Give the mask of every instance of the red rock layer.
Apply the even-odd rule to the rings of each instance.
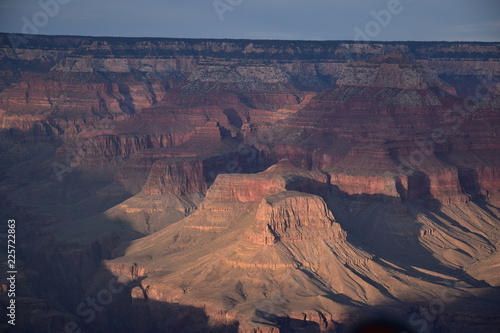
[[[288,191],[268,196],[261,202],[257,211],[254,227],[245,233],[249,240],[258,244],[266,245],[270,245],[280,241],[302,241],[306,240],[311,241],[327,239],[329,240],[340,239],[344,240],[346,238],[345,233],[341,228],[339,224],[335,223],[333,216],[326,206],[325,202],[319,197],[298,192],[292,191]]]

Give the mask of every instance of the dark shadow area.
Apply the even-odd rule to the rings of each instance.
[[[104,200],[95,195],[111,184],[108,180],[89,179],[80,169],[71,168],[63,155],[61,161],[68,170],[59,179],[50,166],[52,161],[57,158],[56,149],[62,143],[57,138],[49,135],[42,125],[43,133],[38,133],[9,130],[0,133],[2,139],[0,172],[3,176],[0,185],[0,215],[3,220],[16,219],[18,225],[16,238],[18,272],[16,290],[16,327],[6,326],[6,308],[9,301],[2,286],[0,294],[0,332],[7,327],[13,332],[59,333],[64,332],[96,333],[101,332],[145,332],[214,332],[237,333],[238,323],[219,321],[209,317],[203,308],[151,300],[140,284],[140,279],[129,284],[109,286],[114,276],[102,266],[102,262],[120,256],[133,239],[143,236],[134,231],[128,223],[107,217],[103,212],[134,195],[121,188],[113,187],[105,191]],[[248,151],[232,151],[220,154],[205,166],[205,172],[213,171],[215,175],[221,172],[232,172],[233,162],[238,161],[244,171],[261,171],[268,167],[267,157],[249,146]],[[39,142],[48,145],[47,151],[35,148],[27,154],[10,154],[9,149],[22,143],[30,145]],[[139,287],[144,299],[132,299],[132,289]],[[7,171],[15,165],[21,166],[13,176]],[[2,245],[6,229],[3,223],[0,235]],[[5,269],[0,277],[6,280]],[[90,225],[75,222],[84,221]],[[26,175],[17,173],[24,172],[26,167]],[[121,290],[115,294],[112,290]]]
[[[300,332],[307,333],[321,333],[320,325],[313,321],[307,320],[305,315],[303,320],[291,318],[287,316],[279,316],[263,311],[258,310],[254,313],[258,319],[254,321],[255,323],[273,327],[279,329],[279,333],[296,333]]]
[[[241,129],[243,122],[242,118],[240,117],[236,110],[231,108],[232,109],[225,109],[223,112],[226,116],[230,124],[234,126],[239,129]]]
[[[214,154],[203,160],[203,171],[204,179],[207,185],[207,190],[211,186],[219,174],[232,173],[257,173],[266,170],[273,162],[266,152],[259,150],[252,146],[242,146],[236,151],[230,151],[224,154]]]
[[[409,325],[400,320],[392,318],[386,317],[388,318],[381,317],[379,318],[375,318],[356,324],[352,328],[347,331],[347,333],[410,333],[416,333],[416,331]]]
[[[433,253],[423,246],[419,239],[424,231],[422,225],[416,218],[416,214],[423,214],[435,223],[440,224],[433,216],[421,208],[425,201],[426,211],[444,217],[453,225],[458,227],[458,223],[446,217],[439,211],[441,204],[436,200],[428,196],[423,200],[409,201],[402,201],[398,198],[379,194],[375,195],[350,195],[342,191],[337,186],[331,185],[331,196],[327,201],[329,207],[337,220],[347,232],[347,239],[354,245],[374,255],[373,260],[389,270],[400,270],[385,261],[393,263],[401,268],[400,273],[438,284],[445,285],[450,284],[451,280],[425,273],[414,268],[415,267],[457,278],[475,287],[488,287],[489,285],[483,281],[478,281],[460,269],[446,266],[434,257]],[[381,286],[377,286],[381,294],[388,294],[387,290]],[[366,281],[375,286],[372,282]]]
[[[289,175],[285,176],[286,182],[286,190],[295,191],[317,195],[323,198],[327,202],[329,195],[329,185],[325,183],[309,178],[301,176],[295,175]]]
[[[108,233],[86,244],[55,241],[54,235],[45,232],[42,228],[55,222],[53,218],[10,205],[9,197],[6,191],[2,197],[2,218],[15,218],[22,223],[19,233],[19,259],[20,266],[18,304],[18,327],[12,332],[79,332],[83,333],[118,332],[128,333],[179,332],[237,332],[239,323],[214,319],[202,307],[188,306],[176,303],[154,301],[148,294],[148,288],[141,284],[142,277],[131,275],[132,283],[113,284],[114,275],[102,266],[102,261],[117,257],[131,243],[122,235],[132,231],[125,225],[121,235]],[[475,287],[488,287],[487,282],[475,280],[462,271],[442,265],[418,240],[421,231],[421,225],[410,212],[420,209],[424,202],[427,210],[463,231],[469,232],[440,213],[440,202],[428,196],[425,200],[405,201],[382,195],[348,195],[337,187],[299,176],[290,176],[287,180],[287,189],[319,195],[324,198],[337,220],[348,232],[348,241],[374,255],[373,261],[388,269],[396,269],[381,259],[397,264],[401,269],[401,273],[446,286],[450,284],[449,280],[425,273],[412,267],[419,267],[457,278]],[[252,147],[244,151],[235,151],[220,155],[203,165],[205,177],[212,170],[216,176],[219,172],[257,172],[266,169],[271,163],[266,155]],[[74,171],[62,181],[53,184],[51,210],[58,214],[65,210],[65,206],[92,196],[92,188],[85,190],[83,196],[70,194],[78,187],[80,174]],[[255,323],[277,328],[281,332],[325,332],[321,322],[261,312],[256,316],[262,320]],[[429,332],[455,332],[447,329],[451,319],[443,318],[421,321],[425,314],[420,314],[420,308],[430,304],[407,304],[414,312],[404,314],[405,320],[415,322],[417,328],[426,325],[433,328]],[[378,309],[354,301],[344,294],[327,294],[323,297],[339,304],[354,309],[349,315],[361,317]],[[110,202],[99,207],[95,212],[84,207],[94,205],[90,200],[86,205],[73,207],[81,210],[82,217],[103,211],[116,203]],[[365,277],[357,275],[390,299],[390,292],[383,286]],[[457,300],[457,305],[465,314],[470,299],[479,299],[470,295]],[[332,332],[346,332],[347,326],[331,324],[326,328]],[[393,303],[387,304],[386,308],[399,309],[404,300],[392,299]],[[461,317],[479,327],[485,323],[470,317]],[[5,318],[6,299],[4,295],[0,300],[2,304],[2,318]],[[100,222],[103,227],[117,223],[117,221],[104,219]],[[499,305],[494,303],[484,304],[491,310]],[[317,279],[309,270],[303,270],[312,279]],[[64,200],[55,199],[60,191]],[[427,218],[439,223],[430,213]],[[1,171],[5,173],[7,165],[2,165]],[[81,185],[80,189],[89,186],[88,182]],[[405,319],[416,312],[417,316]],[[450,318],[456,318],[457,314],[451,314]],[[49,155],[54,154],[54,150],[50,150]],[[387,221],[398,222],[391,225]]]
[[[53,290],[54,293],[50,299],[32,299],[25,297],[17,299],[17,318],[15,327],[9,327],[9,332],[16,333],[155,333],[163,332],[184,333],[237,333],[239,325],[237,321],[215,320],[209,317],[203,308],[173,303],[154,301],[145,296],[148,292],[141,287],[141,280],[146,277],[138,277],[134,280],[126,282],[118,282],[115,276],[102,267],[89,278],[92,283],[84,290],[69,290],[65,292],[61,290]],[[79,296],[71,301],[62,299],[77,295]],[[4,307],[6,299],[2,295],[0,302]]]
[[[256,107],[251,99],[247,96],[241,93],[235,93],[240,101],[242,103],[246,106],[252,109],[256,109]]]
[[[130,89],[128,85],[124,84],[119,84],[118,87],[118,91],[123,97],[124,98],[118,100],[120,109],[126,114],[132,114],[136,113],[135,107],[132,96],[130,94]]]
[[[297,268],[312,280],[310,281],[316,281],[322,284],[322,290],[324,293],[323,297],[329,299],[338,304],[339,304],[351,307],[356,307],[359,309],[367,309],[368,307],[364,304],[358,301],[356,301],[346,295],[340,293],[336,293],[332,292],[330,288],[321,281],[322,280],[318,275],[303,267],[299,267]]]
[[[350,243],[374,255],[373,260],[387,269],[397,269],[387,264],[384,260],[391,262],[402,268],[401,273],[439,284],[449,284],[449,280],[417,270],[413,266],[457,278],[475,287],[489,287],[487,283],[474,279],[462,270],[444,265],[434,257],[433,253],[423,246],[419,239],[424,231],[421,223],[417,221],[416,214],[423,214],[437,224],[441,224],[432,214],[439,216],[445,219],[452,225],[465,232],[471,232],[440,212],[441,205],[439,201],[430,196],[430,179],[419,179],[419,183],[425,182],[427,195],[422,199],[403,201],[398,198],[380,194],[362,194],[350,195],[340,190],[337,186],[298,176],[288,176],[286,189],[298,191],[317,195],[322,197],[337,220],[347,232],[347,238]],[[368,283],[374,286],[383,294],[389,297],[391,293],[382,286],[364,277],[358,276]],[[426,205],[426,210],[418,208]],[[355,271],[351,270],[354,274],[359,275]]]
[[[24,234],[24,248],[19,254],[23,264],[24,282],[19,285],[18,326],[11,332],[62,333],[72,332],[89,333],[154,333],[158,332],[193,333],[209,332],[218,333],[238,333],[239,322],[226,321],[224,312],[218,317],[211,317],[202,306],[198,307],[153,300],[148,287],[142,281],[146,276],[137,275],[137,266],[132,266],[123,273],[131,282],[117,283],[114,275],[102,265],[103,260],[114,259],[119,253],[118,249],[128,247],[131,243],[111,234],[84,245],[70,243],[57,244],[50,235],[39,233],[39,227],[29,225],[38,218],[17,211],[15,218],[26,223],[23,227],[23,233],[29,230],[29,234]],[[409,241],[416,241],[420,230],[419,224],[405,213],[411,209],[411,203],[401,202],[391,197],[381,196],[350,196],[332,187],[326,198],[338,221],[348,230],[349,241],[375,255],[374,260],[388,269],[395,269],[379,259],[395,262],[403,269],[402,273],[417,277],[445,286],[450,282],[413,269],[411,265],[420,265],[443,273],[458,274],[459,271],[437,265],[438,261],[425,248],[419,247],[404,260],[396,254],[408,251],[408,240],[402,243],[394,242],[398,236],[383,238],[379,235],[390,235],[390,229],[380,227],[377,223],[386,219],[386,214],[397,214],[404,219],[404,229],[411,231]],[[349,309],[346,314],[346,322],[336,323],[328,319],[315,321],[308,318],[294,318],[256,310],[257,324],[277,329],[281,332],[361,332],[356,325],[378,312],[393,312],[397,318],[410,325],[409,333],[425,326],[428,332],[445,333],[455,333],[454,322],[461,326],[468,325],[471,329],[462,332],[475,332],[476,327],[489,327],[496,324],[492,315],[488,317],[500,305],[493,302],[483,304],[488,310],[483,317],[478,317],[470,306],[471,296],[458,297],[453,303],[447,303],[440,315],[425,319],[425,308],[432,310],[430,301],[417,304],[404,304],[404,299],[394,300],[382,309],[357,302],[342,294],[326,294],[325,297]],[[291,177],[290,182],[291,189],[308,191],[324,196],[325,183],[314,182],[304,185],[302,177]],[[371,232],[363,222],[375,223],[374,228],[380,230],[381,234],[374,235],[376,239],[388,239],[384,242],[389,248],[379,248],[370,239],[365,243],[364,232]],[[460,275],[461,279],[477,286],[482,285],[470,277]],[[367,281],[387,296],[388,292],[384,287]],[[117,221],[102,221],[102,225],[111,224]],[[467,309],[471,309],[471,315],[463,316]],[[362,215],[367,208],[369,215]],[[1,308],[5,309],[5,297]],[[313,274],[307,270],[303,271],[307,274]],[[455,305],[460,311],[455,312]],[[471,299],[478,301],[477,296]]]
[[[146,276],[134,276],[131,268],[129,282],[117,282],[117,278],[102,266],[91,278],[93,283],[65,308],[58,305],[57,300],[70,295],[61,293],[54,294],[52,300],[42,300],[19,298],[17,305],[18,316],[15,329],[11,327],[7,332],[18,333],[160,333],[238,333],[240,325],[237,321],[213,318],[207,314],[204,308],[173,303],[155,301],[148,297],[148,287],[144,288],[142,281]],[[485,310],[480,316],[469,314],[466,309],[473,309],[478,304],[458,295],[451,303],[443,299],[431,299],[427,302],[400,304],[385,304],[383,308],[371,307],[352,309],[343,314],[346,320],[340,323],[322,315],[313,321],[304,314],[302,318],[294,318],[256,309],[254,323],[262,329],[273,328],[280,333],[366,333],[370,332],[405,333],[426,332],[430,333],[481,332],[495,332],[500,326],[500,318],[494,314],[500,307],[500,302],[483,304]],[[0,300],[4,317],[5,296],[1,295]],[[222,312],[219,318],[225,318]]]
[[[493,210],[492,207],[497,208],[495,209],[500,209],[500,208],[490,204],[490,203],[486,201],[484,197],[482,197],[477,200],[474,201],[478,206],[492,216],[497,216],[495,217],[500,218],[500,215]]]

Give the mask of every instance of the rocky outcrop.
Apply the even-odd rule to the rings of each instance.
[[[260,204],[256,214],[254,227],[247,232],[247,236],[250,240],[259,244],[269,245],[274,244],[279,241],[313,241],[323,239],[331,240],[336,239],[345,239],[345,233],[341,228],[339,224],[334,222],[333,216],[326,206],[325,202],[319,197],[298,192],[292,191],[286,191],[266,197]]]
[[[190,134],[172,134],[166,133],[164,134],[146,134],[102,135],[96,136],[83,140],[79,148],[81,152],[79,158],[73,161],[71,166],[76,166],[82,163],[93,165],[105,164],[117,158],[126,159],[130,158],[133,154],[139,151],[149,149],[170,147],[179,145],[188,140]]]
[[[388,246],[399,246],[396,239],[403,238],[402,247],[409,250],[407,256],[419,258],[425,252],[414,245],[414,237],[420,238],[433,251],[454,238],[468,237],[455,234],[464,231],[461,226],[447,232],[422,211],[413,212],[399,200],[364,203],[354,211],[349,219],[341,217],[339,222],[321,196],[307,193],[322,187],[307,187],[316,182],[328,185],[328,176],[322,173],[303,170],[284,160],[257,174],[219,175],[208,191],[205,200],[198,210],[188,217],[134,244],[123,257],[113,261],[107,266],[116,274],[129,274],[131,263],[140,262],[141,272],[150,271],[141,283],[150,300],[198,305],[201,297],[207,314],[219,320],[239,320],[241,332],[268,331],[274,326],[291,328],[300,321],[303,325],[308,321],[324,330],[336,330],[360,321],[364,316],[338,311],[336,300],[341,303],[340,294],[350,299],[401,297],[409,287],[414,295],[438,292],[431,279],[423,286],[415,282],[421,279],[405,267],[375,257],[352,243],[341,223],[369,244],[377,244],[378,253]],[[333,197],[327,197],[334,208],[344,200],[356,204],[347,193],[344,198],[333,190]],[[394,245],[383,244],[374,240],[383,237],[394,237]],[[299,179],[303,190],[289,190],[288,186]],[[446,250],[437,257],[439,261],[451,258]],[[297,305],[291,310],[287,310],[290,303],[305,304],[304,309]],[[308,295],[321,295],[327,291],[328,296],[310,299]],[[207,253],[207,249],[217,246],[217,253]],[[423,227],[415,228],[414,218],[418,219]],[[465,222],[452,214],[453,218],[461,225]],[[177,267],[173,275],[166,267]],[[410,313],[411,309],[401,308],[401,313]],[[416,267],[423,264],[418,259],[414,259]],[[321,306],[319,313],[309,309]],[[426,271],[429,276],[442,273]],[[160,317],[152,317],[153,322],[161,321]],[[234,190],[239,185],[247,191]],[[464,325],[469,326],[472,322],[465,320]],[[213,284],[207,290],[208,280]],[[214,276],[224,277],[214,281]],[[142,297],[138,289],[134,293]],[[340,210],[340,216],[346,215]],[[198,258],[194,264],[192,258]]]
[[[205,193],[207,188],[203,171],[203,161],[198,159],[191,159],[189,160],[181,159],[176,161],[160,160],[154,163],[142,192],[153,195],[169,193],[174,194],[183,194],[196,192]]]
[[[219,175],[207,194],[206,202],[260,202],[267,197],[286,190],[297,191],[319,195],[325,198],[329,196],[328,181],[328,177],[324,174],[320,172],[312,172],[301,169],[295,166],[288,160],[281,160],[264,171],[256,174],[223,174]]]
[[[284,179],[257,176],[243,177],[239,175],[226,174],[218,177],[216,182],[212,185],[211,190],[207,195],[207,200],[213,202],[215,201],[220,202],[259,202],[268,195],[275,194],[284,190],[285,188],[285,183]]]

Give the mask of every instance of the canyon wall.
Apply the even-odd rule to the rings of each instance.
[[[25,244],[19,258],[28,267],[23,288],[27,308],[41,306],[35,319],[24,318],[25,331],[50,332],[73,320],[89,331],[149,332],[187,329],[193,321],[200,331],[276,332],[282,330],[340,331],[385,301],[395,312],[407,314],[439,294],[441,284],[471,296],[476,305],[493,304],[498,254],[498,210],[500,203],[500,43],[425,42],[276,41],[34,36],[0,34],[0,191],[3,218],[10,219],[14,215],[25,223],[19,242]],[[74,310],[113,276],[124,276],[125,292],[89,326]],[[467,307],[458,301],[449,317],[441,316],[432,326],[443,330],[457,320],[466,327],[496,325],[487,312],[467,315]],[[114,319],[123,318],[130,330]],[[272,303],[274,312],[266,313],[267,305]]]

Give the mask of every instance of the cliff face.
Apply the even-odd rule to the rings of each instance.
[[[334,220],[333,216],[322,199],[311,195],[306,195],[289,192],[268,196],[259,206],[256,216],[256,225],[255,229],[251,231],[251,239],[261,244],[270,245],[282,240],[287,241],[296,241],[301,240],[312,241],[322,239],[345,239],[345,235],[338,224],[334,224]]]
[[[240,332],[271,332],[292,327],[323,331],[340,331],[368,307],[391,303],[394,309],[438,295],[440,285],[488,299],[480,290],[498,284],[494,269],[498,259],[498,211],[500,200],[500,47],[499,43],[335,42],[100,38],[32,36],[21,42],[16,35],[0,34],[0,192],[3,208],[29,220],[24,238],[37,244],[36,251],[61,254],[53,260],[30,260],[34,275],[48,275],[29,296],[44,304],[62,296],[69,313],[94,286],[78,287],[78,281],[87,277],[97,284],[101,273],[120,275],[133,282],[117,308],[110,306],[92,327],[78,321],[90,331],[127,331],[111,319],[116,316],[135,318],[145,332],[182,329],[193,317],[202,330],[234,328],[238,320]],[[62,313],[52,318],[48,306],[37,320],[44,323],[38,333],[70,320]],[[462,304],[455,304],[449,318],[441,318],[434,323],[439,330],[463,312]],[[487,322],[479,313],[461,320],[466,327]],[[77,272],[66,277],[62,286],[55,285],[61,268]],[[161,316],[163,309],[179,320],[169,322]],[[116,258],[98,269],[102,260]],[[27,258],[34,252],[25,248]]]
[[[287,161],[281,161],[265,171],[255,174],[221,175],[207,191],[207,195],[199,209],[188,217],[134,243],[122,257],[105,263],[112,274],[134,279],[129,273],[135,262],[143,274],[137,278],[146,296],[139,293],[137,300],[150,299],[141,304],[152,309],[159,302],[199,305],[202,298],[206,314],[221,324],[235,320],[240,323],[239,332],[272,332],[276,324],[282,328],[307,327],[309,319],[321,331],[339,331],[364,317],[363,311],[356,310],[356,302],[394,303],[399,305],[393,313],[404,316],[413,307],[403,301],[418,304],[430,294],[439,297],[439,291],[454,294],[486,287],[470,276],[444,289],[433,279],[453,280],[458,268],[473,264],[472,257],[488,259],[495,249],[482,235],[488,234],[491,240],[498,242],[496,228],[491,223],[496,219],[476,211],[477,206],[468,204],[454,205],[435,213],[412,204],[406,205],[396,198],[364,198],[344,194],[340,197],[334,186],[329,186],[327,175],[298,169]],[[449,304],[451,317],[443,317],[433,323],[437,327],[451,327],[462,304]],[[483,325],[497,325],[497,321],[460,317],[461,326],[468,330],[476,323]],[[150,320],[160,327],[164,321],[163,315],[151,315]],[[311,194],[324,186],[329,189],[323,196]],[[466,255],[455,252],[457,242],[469,244],[460,248]],[[238,184],[254,191],[235,190]],[[466,271],[473,276],[478,273],[472,267]],[[287,189],[291,184],[301,191]],[[369,253],[361,243],[371,246]]]
[[[3,34],[0,52],[3,59],[4,87],[0,93],[0,105],[4,120],[1,126],[63,141],[63,147],[78,151],[78,158],[70,160],[70,166],[107,164],[119,160],[133,161],[138,152],[148,149],[176,147],[188,143],[188,150],[200,143],[220,146],[220,140],[244,141],[276,160],[287,157],[302,167],[320,170],[335,168],[340,174],[332,178],[349,192],[396,195],[396,180],[381,178],[379,185],[373,174],[388,171],[388,162],[404,184],[409,176],[398,171],[399,167],[409,168],[431,183],[428,188],[413,189],[404,196],[411,198],[430,194],[443,203],[460,200],[466,187],[474,195],[487,192],[490,199],[498,195],[484,184],[497,183],[498,161],[491,161],[490,171],[477,170],[473,187],[464,185],[458,175],[463,168],[456,159],[452,162],[447,155],[465,151],[480,154],[485,150],[497,151],[498,88],[493,81],[498,69],[498,45],[483,43],[375,43],[323,42],[229,41],[104,39],[49,37],[33,37],[32,43],[12,44],[18,37]],[[385,151],[387,163],[369,167],[360,161],[368,139],[368,152]],[[365,183],[363,175],[372,174],[367,182],[371,188],[347,189],[349,183]],[[343,176],[342,165],[350,171],[365,168],[355,176]],[[107,120],[108,128],[101,128],[102,119]],[[68,149],[61,148],[61,155],[67,155]],[[472,84],[464,88],[463,79]],[[302,142],[311,142],[306,150]],[[440,188],[446,177],[446,189]],[[211,170],[216,174],[223,170]]]

